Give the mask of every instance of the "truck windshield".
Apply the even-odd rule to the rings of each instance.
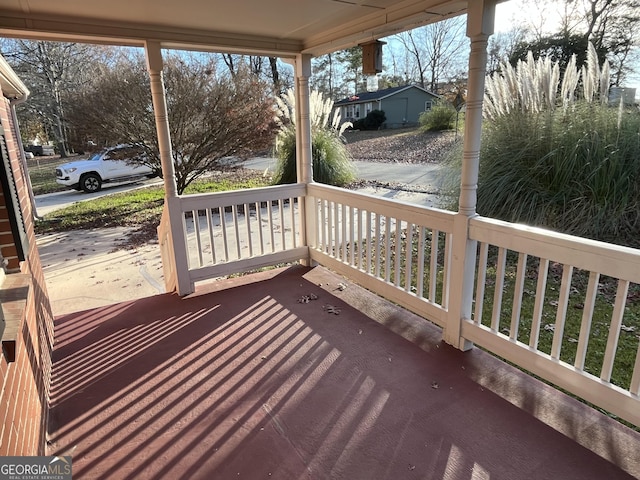
[[[98,161],[103,154],[105,152],[98,152],[96,153],[95,153],[87,160],[92,161]]]

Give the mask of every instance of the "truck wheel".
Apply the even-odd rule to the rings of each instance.
[[[82,176],[80,180],[80,185],[83,190],[87,193],[91,193],[100,191],[102,183],[101,179],[98,175],[91,173]]]

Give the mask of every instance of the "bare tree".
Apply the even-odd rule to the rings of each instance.
[[[455,17],[399,34],[397,38],[414,59],[417,70],[418,81],[421,86],[437,93],[441,82],[457,75],[464,66],[462,61],[467,44],[465,33],[466,22],[464,17]]]
[[[570,57],[574,53],[584,52],[589,42],[593,44],[599,54],[607,57],[611,65],[613,84],[620,85],[632,68],[634,48],[638,46],[640,37],[637,26],[640,22],[640,1],[636,0],[529,0],[528,4],[534,7],[526,10],[543,13],[522,18],[525,36],[517,50],[525,53],[530,49],[545,55],[545,49],[555,51],[556,56]],[[549,31],[545,23],[550,11],[558,17],[559,23],[554,30]],[[522,54],[516,55],[519,59]]]
[[[102,63],[115,54],[115,49],[108,47],[71,43],[18,40],[4,40],[2,44],[3,55],[25,82],[31,93],[30,101],[20,106],[18,113],[20,120],[30,126],[29,134],[45,137],[41,139],[47,141],[51,136],[55,139],[61,156],[67,156],[69,146],[68,137],[69,133],[66,118],[66,99],[70,93],[78,89],[100,70]]]
[[[244,68],[237,68],[234,75],[217,73],[214,60],[207,62],[187,62],[179,56],[167,56],[164,71],[165,82],[177,185],[180,194],[192,182],[210,171],[220,168],[222,159],[228,157],[243,158],[271,145],[274,137],[273,110],[273,97],[269,87]],[[148,77],[142,58],[135,62],[122,62],[108,74],[96,80],[95,84],[76,96],[70,116],[75,125],[88,125],[96,137],[109,144],[126,143],[139,146],[143,153],[134,161],[149,165],[160,175],[161,170]]]

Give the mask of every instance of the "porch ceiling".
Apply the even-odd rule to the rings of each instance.
[[[139,45],[146,39],[158,40],[167,48],[188,48],[217,51],[237,51],[288,56],[301,52],[317,55],[359,44],[466,12],[468,0],[252,0],[232,2],[225,0],[142,0],[133,2],[129,0],[4,0],[0,9],[0,35],[47,39],[82,40],[99,43]]]

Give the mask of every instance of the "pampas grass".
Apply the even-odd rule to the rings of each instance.
[[[314,181],[337,186],[343,186],[355,180],[355,168],[342,139],[342,135],[345,129],[351,126],[350,122],[341,123],[341,118],[338,110],[332,113],[333,109],[333,100],[324,98],[318,90],[310,93],[310,118],[312,137],[312,152],[313,174]],[[277,109],[275,119],[279,129],[276,139],[275,153],[278,160],[274,177],[274,183],[279,184],[293,183],[297,182],[296,157],[296,114],[295,95],[293,90],[289,89],[283,96],[276,99],[276,105]]]
[[[534,60],[531,56],[515,68],[507,68],[499,75],[494,75],[488,83],[486,121],[483,128],[478,191],[478,213],[508,221],[541,226],[580,236],[638,247],[640,242],[640,115],[637,108],[628,109],[622,105],[608,106],[609,71],[607,62],[598,67],[595,51],[590,45],[587,63],[578,73],[573,58],[561,80],[555,64],[545,59]],[[461,153],[450,165],[452,171],[459,168]],[[457,199],[458,188],[453,193]]]

